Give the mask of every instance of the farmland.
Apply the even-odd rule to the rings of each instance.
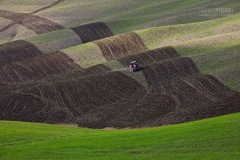
[[[240,6],[238,0],[226,1],[209,0],[199,1],[180,0],[176,1],[158,0],[148,2],[141,0],[125,1],[100,1],[92,0],[88,1],[68,0],[33,1],[25,0],[20,3],[9,0],[2,0],[0,4],[0,125],[1,131],[0,158],[7,159],[66,159],[66,155],[76,160],[77,155],[87,159],[116,159],[157,159],[160,154],[166,159],[181,158],[187,156],[191,159],[195,159],[201,155],[207,159],[226,158],[227,154],[232,160],[239,156],[238,142],[239,136],[238,128],[240,107],[240,19]],[[140,66],[137,72],[131,72],[128,68],[132,61],[137,61]],[[31,146],[39,149],[30,150]],[[25,138],[32,133],[29,139]],[[70,147],[64,150],[63,146]],[[16,128],[16,133],[11,132]]]
[[[82,128],[78,128],[70,126],[63,126],[42,124],[2,121],[0,122],[1,148],[0,153],[2,157],[7,160],[10,159],[79,159],[80,156],[83,159],[159,159],[159,157],[166,159],[199,159],[199,157],[206,159],[238,159],[240,154],[239,149],[239,121],[240,123],[239,114],[223,116],[189,123],[161,127],[144,129],[112,130],[95,130]]]
[[[19,87],[4,95],[0,103],[3,111],[0,119],[50,123],[62,123],[77,124],[82,127],[99,128],[114,127],[114,128],[159,126],[168,124],[185,122],[220,115],[239,112],[239,93],[227,87],[214,77],[210,75],[204,75],[200,73],[192,58],[181,57],[173,47],[166,47],[144,52],[145,48],[142,41],[136,40],[135,32],[129,39],[128,43],[115,41],[110,38],[96,41],[97,45],[102,45],[102,51],[107,60],[116,59],[123,67],[114,70],[114,67],[101,71],[94,73],[94,70],[101,69],[104,64],[91,67],[87,69],[82,68],[75,63],[74,60],[68,57],[63,53],[57,52],[26,60],[21,62],[22,66],[18,63],[14,63],[3,67],[5,74],[2,73],[2,83],[27,83]],[[142,76],[136,77],[128,75],[124,69],[130,62],[133,57],[143,64]],[[144,51],[139,54],[133,54],[138,51]],[[59,76],[51,78],[54,74]],[[146,86],[140,81],[145,81]],[[41,79],[42,81],[35,83]]]

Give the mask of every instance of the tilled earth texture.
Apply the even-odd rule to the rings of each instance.
[[[123,67],[126,67],[130,60],[135,59],[141,62],[143,68],[140,72],[144,73],[139,77],[129,76],[126,70],[120,71],[112,71],[103,64],[91,67],[88,69],[83,69],[72,62],[68,57],[62,56],[58,56],[60,60],[53,57],[62,54],[59,52],[49,54],[49,59],[57,60],[48,63],[48,59],[41,59],[41,56],[23,64],[28,65],[27,69],[38,75],[32,75],[48,80],[22,84],[18,83],[7,92],[2,95],[0,99],[1,113],[1,119],[24,121],[50,123],[72,123],[77,124],[82,127],[101,128],[110,127],[120,128],[131,127],[145,127],[179,123],[210,117],[236,112],[240,112],[240,94],[226,86],[214,77],[210,75],[205,75],[201,74],[192,59],[180,56],[174,48],[170,47],[155,49],[156,50],[147,51],[117,59]],[[26,80],[33,77],[26,75],[20,78],[16,74],[13,78],[17,81]],[[25,70],[17,67],[15,63],[8,67],[16,67],[15,71],[23,75]],[[143,86],[138,80],[140,78],[146,79],[147,87]],[[32,63],[38,63],[39,68],[30,68]],[[11,81],[10,76],[5,75],[1,79],[8,77],[5,81]],[[55,72],[59,72],[58,76],[53,77],[49,76]],[[6,87],[2,86],[3,90]]]
[[[239,71],[239,47],[240,23],[239,18],[240,12],[238,0],[224,1],[161,1],[126,0],[118,1],[104,0],[106,1],[50,0],[23,1],[4,0],[0,2],[0,120],[8,120],[60,124],[73,124],[81,127],[98,128],[137,128],[158,126],[181,123],[233,113],[240,112]],[[131,72],[127,69],[132,61],[137,61],[140,66],[139,71]],[[230,8],[231,13],[219,14],[209,13],[217,8]]]

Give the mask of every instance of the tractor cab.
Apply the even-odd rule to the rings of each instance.
[[[132,73],[133,72],[141,70],[141,68],[137,62],[138,61],[131,61],[130,66],[129,64],[129,69]]]

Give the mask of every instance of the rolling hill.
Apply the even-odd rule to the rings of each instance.
[[[122,0],[25,0],[19,1],[9,0],[0,0],[0,7],[0,159],[141,159],[200,159],[239,159],[240,154],[239,147],[240,74],[240,5],[239,0],[154,0],[148,1],[140,0],[136,1]],[[134,60],[138,61],[142,69],[136,73],[128,71],[129,63]]]
[[[103,39],[96,43],[99,45],[107,60],[115,59],[119,64],[117,68],[109,68],[104,64],[91,67],[87,69],[81,68],[70,59],[57,59],[63,56],[61,53],[55,53],[48,54],[49,59],[27,59],[29,63],[28,67],[24,66],[25,70],[16,65],[13,69],[12,74],[2,74],[2,82],[11,82],[16,84],[34,80],[34,83],[29,83],[12,90],[7,94],[3,95],[0,102],[2,109],[1,119],[39,122],[50,123],[64,123],[77,124],[83,127],[103,128],[108,127],[124,128],[125,127],[139,127],[156,126],[183,122],[225,114],[239,112],[239,93],[229,88],[212,76],[201,74],[192,59],[180,56],[175,49],[171,47],[167,47],[132,55],[131,53],[142,51],[147,49],[134,33],[122,41],[114,41],[110,42]],[[142,64],[144,69],[138,73],[136,78],[133,72],[129,77],[129,71],[124,70],[133,58],[137,60]],[[54,78],[45,78],[58,73],[61,74]],[[69,74],[68,70],[75,69],[76,71]],[[22,64],[28,64],[24,60]],[[36,83],[40,78],[42,81]],[[9,67],[14,67],[12,63]],[[35,66],[39,68],[29,68]],[[19,76],[20,73],[25,76]],[[123,43],[128,39],[127,43]]]
[[[0,121],[0,142],[1,140],[0,149],[1,158],[8,160],[9,159],[79,159],[79,157],[82,159],[159,159],[159,157],[166,159],[199,159],[200,156],[203,159],[238,159],[240,154],[239,149],[239,131],[240,115],[238,114],[229,115],[182,124],[154,128],[140,129],[114,130],[98,130],[79,128],[68,126],[63,126],[21,122]]]
[[[0,10],[11,12],[18,14],[22,14],[39,17],[52,22],[53,23],[58,24],[64,28],[70,28],[86,24],[97,22],[105,22],[115,34],[133,31],[139,29],[162,26],[177,24],[185,24],[194,22],[198,22],[226,17],[233,14],[239,13],[239,5],[238,0],[233,0],[229,1],[223,0],[220,1],[216,0],[205,0],[200,2],[196,0],[192,1],[188,0],[174,1],[160,0],[152,0],[151,3],[142,0],[122,1],[115,1],[107,0],[103,3],[100,1],[93,0],[80,2],[77,0],[61,0],[41,1],[39,0],[32,2],[25,0],[20,3],[16,3],[12,0],[4,0],[0,2],[1,5]],[[8,25],[16,22],[1,16],[1,25],[6,28],[5,32],[0,32],[0,35],[2,43],[11,41],[16,37],[21,38],[21,39],[30,35],[36,35],[36,33],[28,29],[22,25],[17,24],[10,26]],[[231,8],[230,12],[219,14],[213,10],[217,8]],[[207,15],[208,11],[212,14]]]
[[[25,0],[18,2],[11,0],[1,0],[0,5],[0,127],[2,138],[0,138],[0,158],[9,159],[17,159],[16,155],[20,158],[25,159],[50,158],[50,153],[53,159],[64,159],[69,153],[74,160],[78,154],[86,159],[105,158],[113,159],[118,154],[120,159],[133,158],[144,159],[148,158],[155,159],[161,154],[167,159],[188,157],[193,160],[202,154],[206,158],[223,158],[226,151],[233,160],[239,155],[238,142],[239,135],[237,125],[239,120],[240,104],[240,5],[238,0],[205,0],[201,1],[193,0],[153,0],[149,2],[138,0],[127,1],[111,0],[98,1],[94,0],[83,1],[75,0],[65,0],[35,1]],[[141,65],[141,71],[131,73],[128,69],[129,65],[134,59]],[[96,129],[71,128],[67,127],[23,122],[32,122],[54,124],[62,124]],[[42,149],[31,150],[27,153],[30,147],[42,148],[43,144],[47,146],[46,150]],[[62,148],[67,142],[71,142],[67,151]],[[111,132],[98,129],[115,129]],[[12,129],[16,129],[17,133],[12,133]],[[17,134],[22,134],[24,138],[20,138]],[[214,147],[210,153],[211,143]],[[78,139],[84,143],[77,143]],[[56,143],[56,145],[47,145],[51,143]],[[25,139],[31,134],[30,139]],[[9,139],[6,134],[10,135]]]

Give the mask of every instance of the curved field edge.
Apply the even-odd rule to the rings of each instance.
[[[156,27],[141,30],[133,31],[136,33],[140,36],[146,45],[149,49],[153,49],[168,45],[173,45],[184,42],[197,39],[220,34],[235,32],[240,31],[240,21],[238,17],[240,16],[240,13],[232,15],[231,16],[218,19],[201,22],[175,25]]]
[[[239,71],[240,65],[239,60],[240,58],[239,49],[240,31],[235,31],[237,32],[232,32],[223,34],[208,36],[187,41],[177,42],[171,46],[177,49],[180,55],[187,57],[191,57],[195,62],[199,68],[202,73],[207,74],[211,74],[215,76],[228,85],[235,89],[240,90]],[[70,47],[61,51],[66,54],[70,57],[78,64],[84,68],[87,68],[107,61],[99,47],[94,43],[91,42],[80,46]],[[157,38],[154,43],[157,44]],[[160,44],[159,48],[160,47],[165,46]],[[119,37],[118,36],[113,37]]]
[[[23,13],[29,13],[33,12],[42,8],[44,8],[48,6],[57,1],[58,0],[37,0],[33,1],[27,0],[22,0],[21,2],[12,0],[2,0],[0,9],[4,9],[9,11],[13,11]]]
[[[181,55],[193,58],[202,73],[207,74],[212,74],[231,87],[240,91],[239,72],[240,65],[239,61],[240,57],[239,50],[239,44],[240,24],[238,18],[240,14],[236,14],[231,16],[209,21],[203,22],[186,24],[167,26],[135,31],[134,32],[138,34],[146,45],[149,50],[154,49],[165,46],[170,45],[174,47],[178,50]],[[77,46],[66,49],[62,51],[67,54],[74,59],[78,59],[76,63],[85,68],[97,64],[102,63],[106,60],[100,52],[100,50],[94,43],[90,43],[86,45]],[[119,35],[114,36],[117,38]],[[94,56],[89,56],[93,54]],[[93,58],[96,56],[98,58]]]
[[[200,1],[195,0],[189,1],[190,0],[171,1],[161,0],[163,1],[156,0],[152,0],[150,3],[142,0],[122,1],[114,1],[106,0],[104,4],[100,1],[81,2],[74,0],[68,0],[47,10],[43,12],[38,13],[37,15],[47,18],[51,19],[66,26],[78,25],[84,23],[89,23],[101,20],[107,23],[110,27],[114,29],[115,34],[132,31],[138,29],[142,28],[146,28],[154,26],[158,26],[175,24],[179,24],[193,22],[197,22],[212,19],[216,19],[223,16],[218,15],[208,16],[202,16],[199,8],[203,7],[210,8],[215,8],[228,7],[234,9],[234,14],[239,12],[237,0],[232,0],[231,2],[223,1],[212,1],[208,0]],[[66,10],[68,14],[62,11]]]
[[[181,43],[174,45],[174,46],[178,51],[180,55],[185,56],[192,58],[197,65],[201,72],[205,74],[209,74],[213,75],[231,87],[235,89],[240,90],[240,69],[239,71],[240,65],[240,32],[231,32],[233,33],[219,34],[221,35],[211,36]]]
[[[77,159],[81,156],[81,159],[158,159],[160,156],[164,159],[171,159],[175,158],[180,159],[204,159],[238,159],[240,155],[239,144],[240,146],[240,113],[228,115],[197,121],[175,125],[143,129],[111,130],[100,130],[88,129],[66,126],[52,125],[20,122],[0,121],[0,148],[1,158],[6,159]]]
[[[236,0],[226,3],[225,1],[215,2],[209,2],[209,0],[205,0],[200,2],[194,1],[183,1],[176,2],[168,1],[163,1],[159,2],[158,0],[152,1],[151,3],[143,1],[123,2],[118,1],[114,2],[113,1],[106,3],[109,5],[99,5],[99,2],[95,1],[91,2],[83,2],[79,3],[78,1],[72,0],[70,1],[65,1],[43,12],[38,13],[37,15],[42,16],[53,21],[56,21],[56,23],[66,23],[67,28],[81,25],[96,22],[100,20],[106,23],[113,32],[114,34],[118,34],[133,31],[139,29],[145,29],[145,28],[180,24],[184,24],[196,22],[200,22],[209,20],[218,21],[218,19],[224,19],[228,20],[230,16],[231,17],[239,17],[239,8]],[[228,17],[221,18],[225,16],[201,16],[198,10],[202,7],[214,8],[215,5],[216,9],[217,7],[224,6],[235,10],[232,14],[224,15]],[[2,6],[6,8],[15,6],[19,6],[18,9],[22,8],[20,7],[18,3],[13,5],[9,5],[14,2],[2,2]],[[21,5],[24,3],[28,4],[28,9],[35,8],[33,2],[23,2]],[[84,17],[78,15],[86,15],[88,18]],[[97,12],[94,10],[98,10],[102,10]],[[68,14],[65,13],[66,9]],[[78,10],[80,6],[81,10]],[[180,12],[178,11],[180,8]]]

